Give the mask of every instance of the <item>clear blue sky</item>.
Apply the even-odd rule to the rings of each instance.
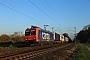
[[[44,24],[48,24],[47,30],[50,30],[51,32],[51,28],[54,27],[54,31],[56,31],[56,32],[61,34],[67,32],[71,35],[70,36],[74,34],[74,32],[70,30],[72,29],[73,31],[75,26],[77,29],[77,34],[83,27],[84,26],[90,24],[90,0],[0,0],[0,35],[3,34],[10,34],[8,35],[12,34],[16,31],[22,31],[24,34],[24,32],[26,28],[32,26],[30,25],[35,25],[41,27],[42,29]]]

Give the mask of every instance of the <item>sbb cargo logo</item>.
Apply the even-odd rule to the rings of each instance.
[[[49,40],[50,39],[50,35],[47,33],[42,32],[42,39],[48,39]]]

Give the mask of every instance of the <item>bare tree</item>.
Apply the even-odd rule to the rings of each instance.
[[[9,36],[10,35],[4,34],[3,33],[0,37],[0,42],[10,42],[11,40]]]

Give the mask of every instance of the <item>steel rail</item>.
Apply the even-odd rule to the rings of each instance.
[[[61,49],[65,47],[72,45],[70,44],[66,44],[68,45],[54,47],[45,49],[35,51],[31,52],[24,53],[16,55],[13,55],[5,57],[1,57],[0,60],[17,60],[30,59],[35,57],[38,56],[51,52],[56,50]]]

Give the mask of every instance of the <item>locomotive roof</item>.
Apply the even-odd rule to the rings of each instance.
[[[48,30],[45,30],[39,27],[35,26],[31,26],[31,28],[39,28],[43,31],[53,33]]]
[[[27,28],[27,29],[31,29],[40,28],[42,31],[52,33],[51,31],[42,29],[42,28],[35,26],[32,25],[31,28]]]

